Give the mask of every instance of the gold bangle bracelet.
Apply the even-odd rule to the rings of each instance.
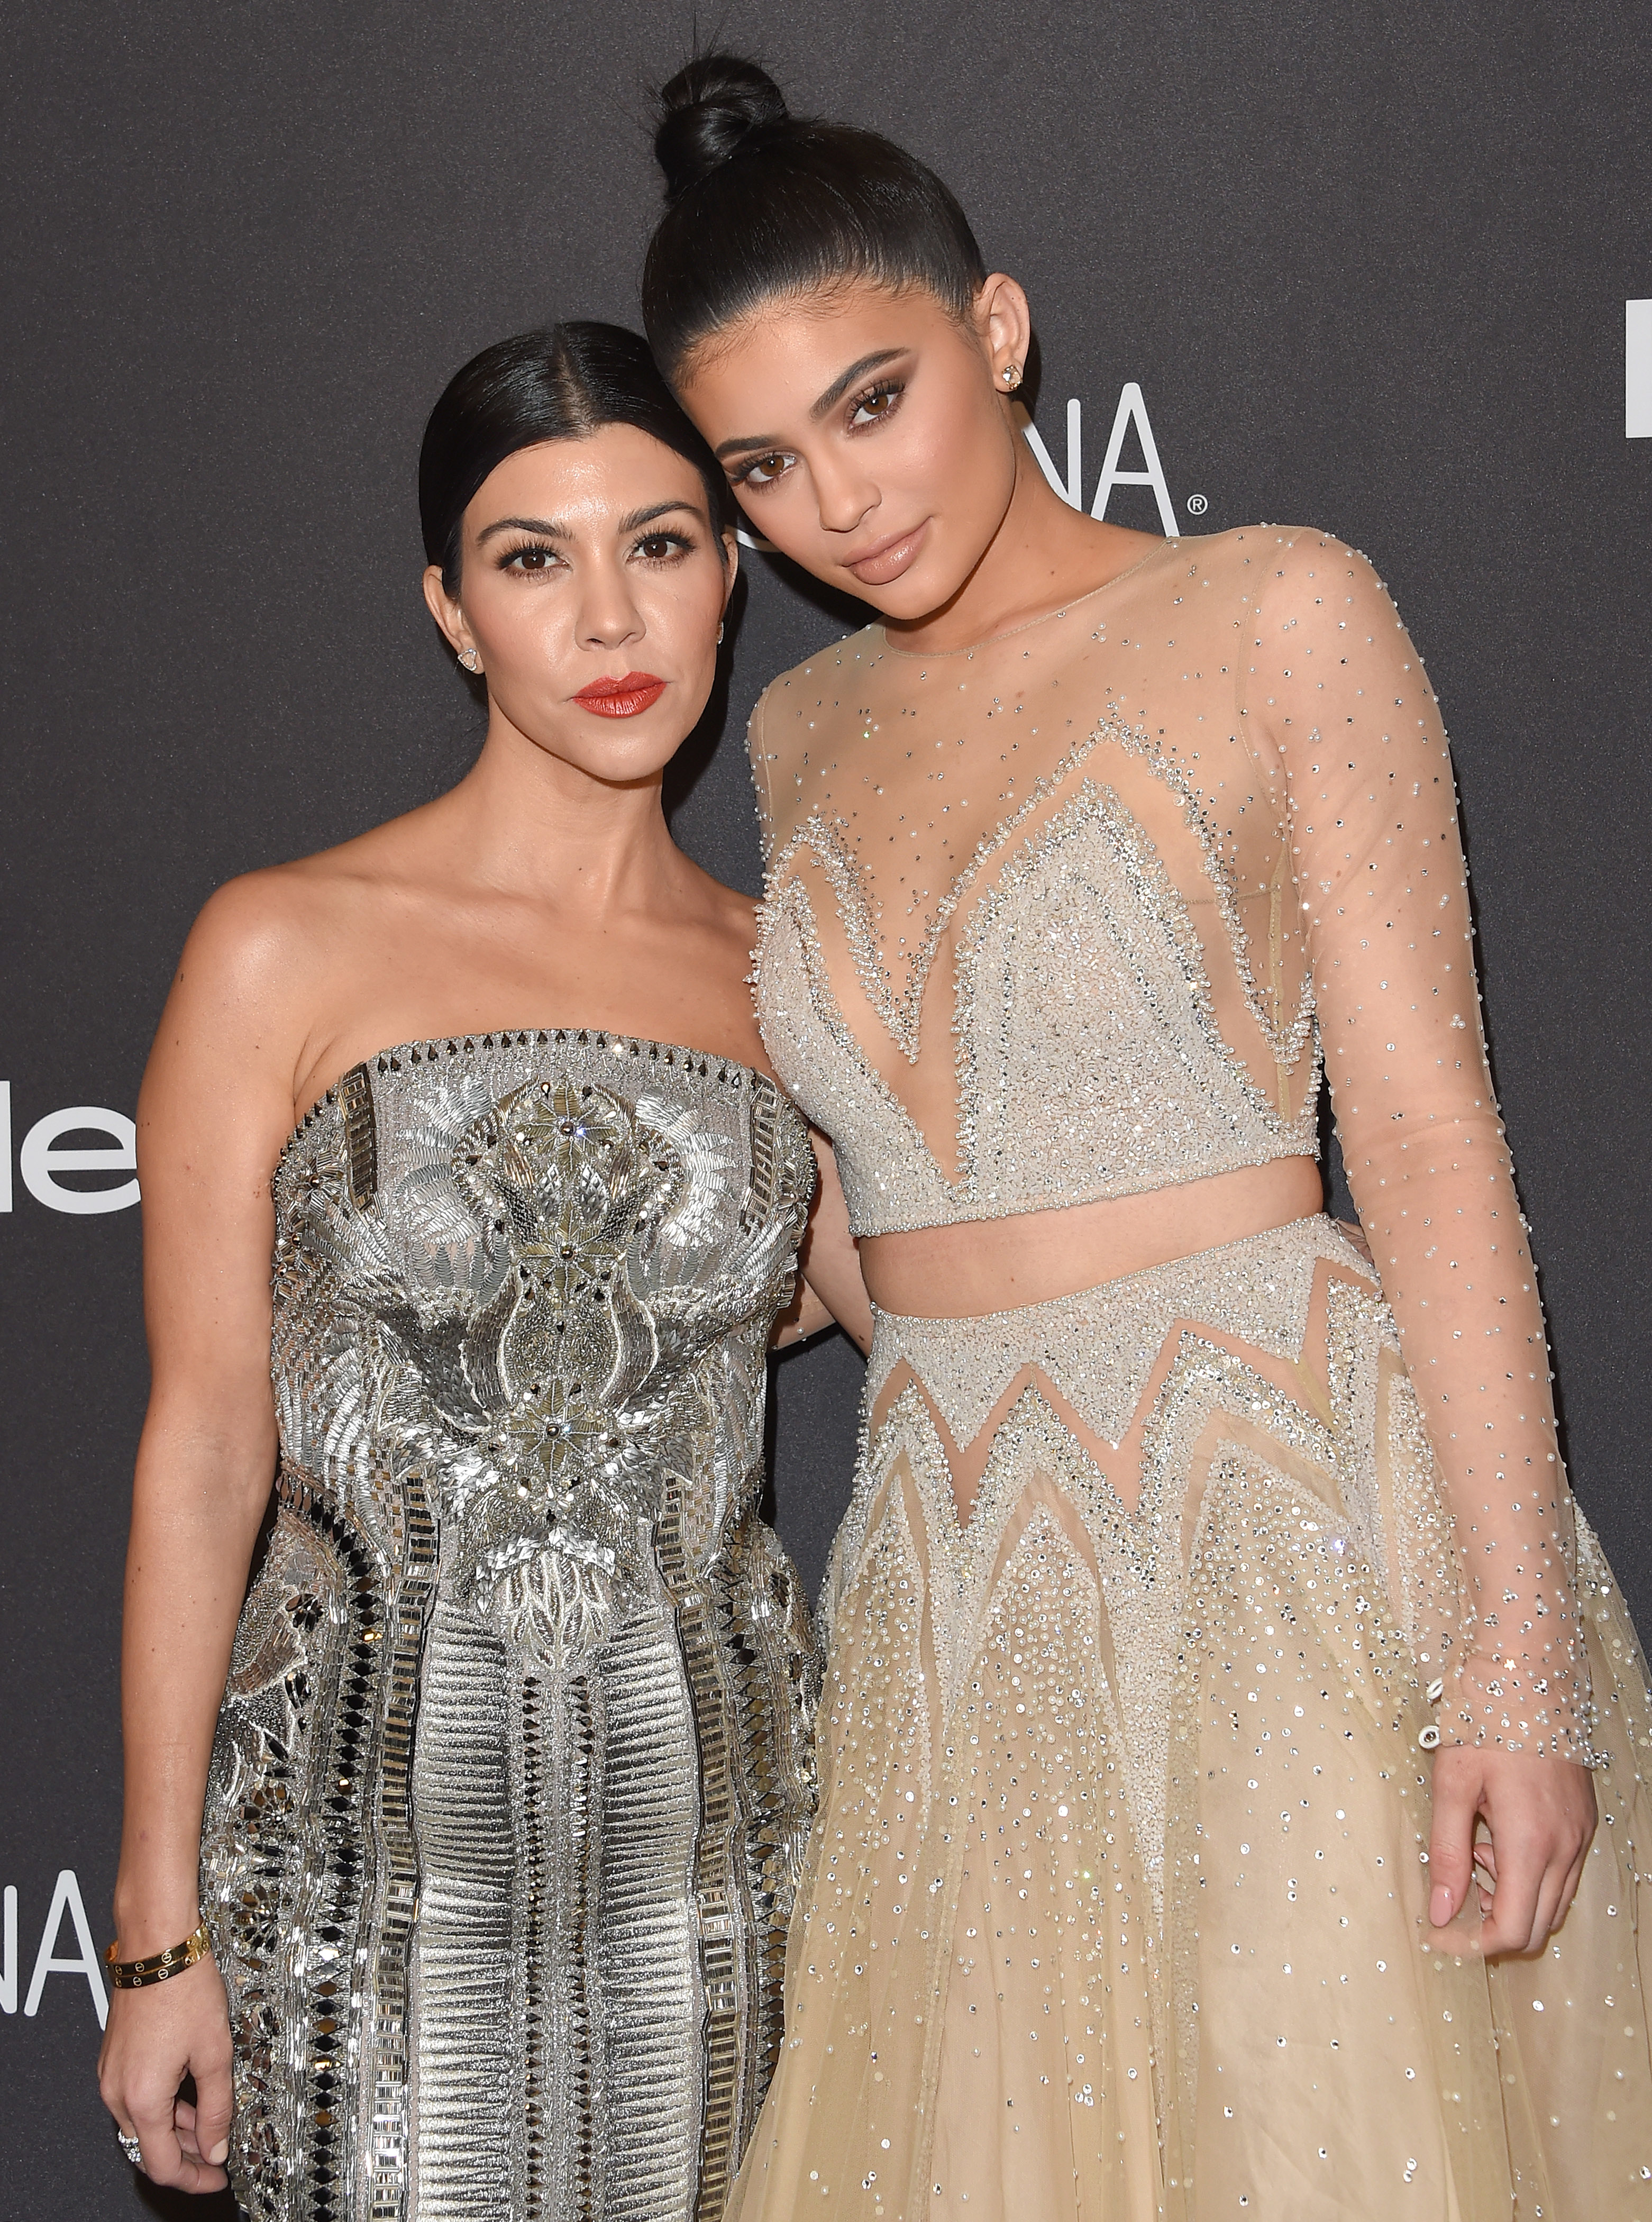
[[[210,1942],[204,1918],[187,1938],[158,1955],[123,1962],[118,1957],[118,1938],[108,1947],[105,1957],[110,1987],[115,1990],[144,1988],[162,1981],[195,1965],[210,1951]]]

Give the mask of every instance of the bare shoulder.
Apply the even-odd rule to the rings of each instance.
[[[292,867],[275,867],[244,875],[222,886],[206,902],[190,931],[157,1028],[139,1098],[138,1131],[148,1227],[166,1219],[167,1198],[196,1192],[203,1167],[217,1167],[243,1201],[257,1193],[290,1120],[290,1067],[302,1026],[300,984],[314,961],[317,940],[311,915]]]
[[[180,978],[187,969],[204,970],[265,994],[278,993],[286,978],[313,979],[315,967],[356,941],[388,890],[412,876],[421,846],[424,813],[418,810],[323,851],[246,873],[220,887],[203,907],[186,941]]]
[[[217,1043],[223,1053],[273,1058],[276,1068],[287,1073],[313,1021],[317,987],[336,967],[340,951],[361,948],[370,935],[390,860],[378,843],[384,828],[314,856],[253,870],[224,883],[204,903],[185,940],[155,1046],[160,1052]]]
[[[222,885],[202,907],[187,937],[176,977],[176,988],[194,995],[215,991],[266,996],[280,989],[285,977],[314,959],[321,938],[315,892],[294,865],[280,865],[248,873]]]

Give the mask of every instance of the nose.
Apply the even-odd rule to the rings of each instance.
[[[598,650],[612,650],[641,637],[646,629],[625,570],[617,563],[599,565],[586,574],[578,618],[578,637],[581,645]]]
[[[881,498],[877,487],[868,479],[855,454],[839,449],[813,462],[813,474],[820,524],[826,531],[844,534],[853,532],[878,505]]]

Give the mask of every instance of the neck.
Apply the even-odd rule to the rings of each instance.
[[[967,647],[1059,606],[1065,600],[1099,587],[1137,562],[1154,543],[1152,537],[1093,519],[1066,504],[1052,488],[1025,441],[1012,424],[1014,481],[1003,518],[972,569],[948,601],[915,620],[885,619],[885,631],[904,648],[920,652]]]
[[[576,904],[589,920],[609,911],[654,907],[687,866],[666,825],[662,801],[663,769],[632,781],[605,781],[537,746],[493,707],[484,746],[473,769],[437,806],[447,836],[456,837],[469,876],[493,891],[553,906]]]

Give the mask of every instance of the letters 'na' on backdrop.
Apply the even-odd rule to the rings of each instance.
[[[91,2086],[101,1987],[84,1964],[105,1937],[118,1824],[116,1622],[129,1467],[145,1391],[136,1210],[66,1208],[75,1195],[130,1187],[122,1156],[146,1048],[190,917],[230,874],[334,842],[447,786],[471,759],[480,719],[421,606],[413,465],[424,414],[452,368],[493,338],[562,314],[635,319],[634,283],[656,201],[641,88],[687,49],[688,7],[568,0],[243,7],[155,0],[141,9],[33,0],[9,18],[4,414],[5,1078],[11,1108],[0,1222],[4,1340],[0,1761],[0,2212],[44,2222],[136,2213],[145,2198],[115,2149]],[[1089,507],[1126,386],[1138,386],[1172,518],[1186,530],[1266,519],[1327,524],[1372,555],[1423,646],[1454,733],[1476,886],[1493,1051],[1550,1307],[1574,1482],[1652,1628],[1652,1542],[1642,1509],[1649,1278],[1644,1222],[1649,678],[1646,584],[1652,436],[1625,437],[1625,330],[1651,342],[1652,254],[1644,155],[1648,47],[1635,5],[1173,4],[848,0],[829,10],[733,9],[724,35],[768,58],[795,101],[886,129],[936,164],[970,211],[989,260],[1027,283],[1039,323],[1036,424],[1064,480],[1073,401]],[[760,871],[739,735],[761,683],[854,621],[754,553],[729,679],[676,781],[678,835],[714,871],[753,889]],[[815,1580],[851,1465],[858,1360],[837,1337],[778,1368],[777,1520]],[[1108,513],[1156,528],[1159,490],[1124,482]],[[1137,421],[1115,464],[1144,472]]]

